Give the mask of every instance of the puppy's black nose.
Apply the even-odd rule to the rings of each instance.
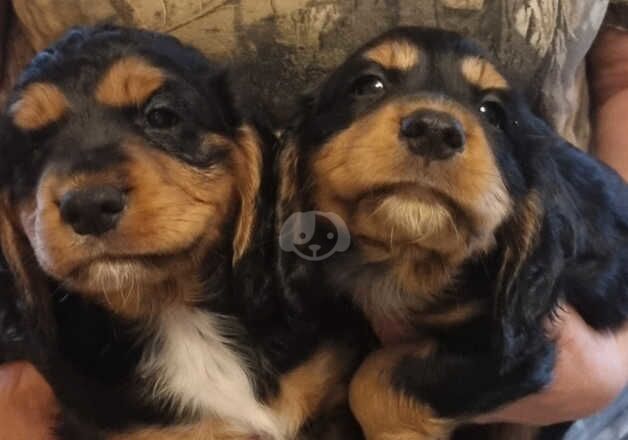
[[[103,186],[101,187],[93,187],[71,191],[62,196],[60,203],[60,210],[63,221],[72,227],[77,234],[84,235],[99,235],[114,228],[117,224],[125,205],[125,195],[122,191],[110,186]]]
[[[461,124],[458,120],[448,113],[431,110],[419,110],[401,120],[400,134],[407,142],[409,149],[415,154],[423,156],[428,159],[437,160],[444,160],[450,158],[463,149],[465,144],[465,137],[464,130]]]

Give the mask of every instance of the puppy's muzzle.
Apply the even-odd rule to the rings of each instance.
[[[421,109],[402,119],[400,126],[400,136],[405,142],[412,153],[423,157],[428,160],[445,160],[452,157],[464,149],[465,141],[464,130],[461,123],[450,114],[438,111]]]
[[[115,228],[121,216],[126,204],[126,197],[124,192],[112,186],[94,186],[70,191],[63,195],[60,201],[59,207],[62,219],[67,224],[79,235],[92,235],[97,236]]]

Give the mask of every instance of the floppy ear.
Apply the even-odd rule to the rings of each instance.
[[[15,128],[11,124],[7,115],[1,115],[0,118],[0,188],[5,188],[11,179],[12,173],[10,165],[12,162],[12,155],[8,145],[14,145],[20,140],[16,139],[17,135]]]
[[[23,155],[28,153],[27,141],[19,131],[12,124],[8,115],[4,114],[0,119],[0,250],[5,260],[7,267],[15,277],[16,284],[23,293],[26,301],[30,304],[34,304],[32,280],[29,271],[29,267],[37,267],[25,237],[18,227],[18,222],[8,189],[9,183],[16,178],[11,165],[24,159]]]
[[[302,188],[303,183],[300,175],[302,168],[303,154],[299,150],[298,137],[305,121],[312,117],[318,104],[322,83],[310,88],[300,95],[296,105],[297,109],[292,116],[280,138],[279,143],[280,147],[274,167],[275,171],[275,180],[278,184],[276,227],[277,231],[281,231],[287,221],[296,213],[302,213],[305,209],[306,201],[304,197],[309,188]],[[292,232],[296,231],[292,227]]]
[[[25,308],[35,312],[31,314],[37,325],[46,328],[50,322],[48,316],[48,282],[46,276],[40,268],[27,238],[20,227],[15,204],[11,197],[8,188],[12,180],[25,178],[24,176],[16,175],[12,165],[21,161],[32,160],[30,156],[33,151],[29,147],[29,140],[26,135],[16,129],[11,122],[9,117],[5,114],[0,119],[0,254],[4,260],[2,264],[12,280],[11,290],[19,296],[20,301]]]
[[[496,343],[501,354],[502,371],[509,370],[532,354],[542,352],[548,341],[545,334],[544,321],[551,314],[558,302],[557,282],[564,264],[564,254],[565,234],[571,235],[569,221],[573,215],[567,211],[569,194],[564,187],[564,179],[556,162],[554,153],[564,142],[543,120],[534,116],[520,96],[511,106],[513,123],[504,128],[512,148],[501,159],[513,204],[513,213],[497,232],[497,248],[495,265],[498,269],[494,291],[494,312],[496,327]]]
[[[0,119],[0,362],[6,362],[25,358],[25,341],[27,337],[25,329],[25,309],[32,307],[34,302],[30,280],[28,274],[28,265],[23,240],[15,225],[9,203],[9,197],[6,188],[7,184],[11,178],[12,172],[10,165],[11,159],[8,146],[13,145],[17,142],[16,133],[7,116],[3,115]]]
[[[10,164],[14,163],[14,154],[13,150],[25,150],[25,148],[9,148],[12,146],[22,146],[21,139],[18,139],[18,133],[11,123],[8,114],[3,114],[0,118],[0,230],[0,254],[4,256],[5,269],[10,269],[13,274],[17,277],[17,283],[26,285],[27,281],[25,261],[22,256],[23,252],[15,222],[11,208],[10,198],[7,187],[13,177],[13,173]]]
[[[297,110],[292,116],[278,142],[280,147],[274,166],[275,181],[278,182],[278,190],[276,206],[276,230],[281,231],[285,224],[293,214],[303,211],[305,202],[302,198],[307,189],[300,187],[301,152],[299,153],[297,136],[304,121],[308,119],[318,104],[319,89],[320,85],[312,87],[300,96],[296,105]]]
[[[1,191],[0,196],[0,362],[27,359],[32,360],[36,353],[31,352],[31,337],[34,331],[39,331],[43,334],[51,336],[52,329],[48,298],[45,294],[47,287],[46,279],[37,264],[25,237],[16,225],[6,191]]]
[[[545,347],[548,341],[544,329],[544,319],[550,315],[558,301],[558,291],[555,286],[563,264],[562,252],[556,244],[559,239],[557,231],[545,215],[541,197],[534,189],[520,203],[520,207],[510,220],[503,226],[498,235],[498,242],[504,243],[497,257],[500,265],[495,288],[495,312],[497,328],[497,343],[501,354],[502,372],[506,372],[530,356],[539,353],[547,354]]]
[[[280,149],[275,166],[275,181],[278,182],[276,205],[276,230],[280,231],[284,228],[284,224],[297,212],[301,212],[303,203],[301,199],[303,188],[299,188],[299,165],[300,159],[296,144],[291,132],[286,132],[282,140]]]
[[[15,348],[22,333],[20,330],[22,322],[18,308],[19,300],[17,294],[17,280],[10,268],[8,255],[14,262],[11,266],[16,266],[15,262],[19,262],[21,259],[14,257],[19,253],[14,246],[5,246],[3,243],[12,244],[13,229],[7,216],[5,191],[0,193],[0,363],[7,362],[18,359]],[[7,142],[11,142],[10,135],[11,134],[6,117],[0,117],[0,135],[3,139],[0,143],[0,188],[6,187],[10,172],[6,146]],[[24,272],[23,266],[20,272]],[[17,265],[21,267],[22,263]]]
[[[41,287],[40,276],[37,274],[40,272],[32,252],[23,233],[19,230],[11,208],[9,198],[7,193],[4,190],[0,195],[0,248],[7,264],[7,268],[13,274],[16,286],[22,294],[27,303],[32,306],[35,302],[35,291]]]
[[[528,138],[530,145],[534,140],[548,154],[535,164],[541,177],[545,177],[544,186],[547,223],[554,227],[554,234],[547,239],[553,248],[562,253],[556,259],[563,263],[556,277],[559,284],[554,289],[559,289],[569,303],[591,327],[599,331],[613,330],[623,325],[628,317],[628,301],[626,293],[626,282],[628,276],[628,186],[625,180],[612,169],[588,154],[574,147],[554,133],[544,122],[530,117],[532,125],[527,132],[534,135]],[[525,139],[524,132],[520,138]]]
[[[234,157],[236,183],[239,199],[239,210],[234,232],[233,249],[233,265],[238,262],[248,249],[251,243],[258,220],[260,195],[264,163],[263,150],[264,146],[255,128],[245,125],[237,131],[237,150]]]
[[[0,254],[0,364],[11,361],[24,359],[26,357],[24,340],[26,339],[24,325],[23,302],[19,296],[16,287],[15,280],[10,271],[7,270]]]

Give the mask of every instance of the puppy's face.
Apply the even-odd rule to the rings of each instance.
[[[181,278],[194,271],[210,251],[216,251],[224,238],[228,226],[242,207],[242,200],[255,191],[260,162],[260,147],[252,129],[240,125],[219,73],[193,50],[184,47],[171,38],[135,31],[113,29],[96,31],[76,31],[52,49],[39,55],[28,69],[9,106],[4,127],[7,134],[3,154],[6,165],[4,187],[15,224],[27,238],[39,265],[46,273],[76,291],[119,302],[134,294],[147,294],[158,285]]]
[[[352,239],[386,249],[413,246],[421,252],[459,259],[487,248],[492,244],[495,231],[512,210],[511,187],[520,183],[520,172],[513,168],[511,156],[513,146],[506,132],[517,119],[509,108],[518,106],[506,80],[480,50],[456,34],[416,28],[403,28],[388,33],[365,46],[334,72],[311,102],[298,128],[295,141],[299,150],[301,184],[313,188],[311,202],[317,209],[338,213],[351,229]]]

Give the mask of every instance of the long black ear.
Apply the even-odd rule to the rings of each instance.
[[[21,299],[18,295],[16,287],[16,281],[9,269],[5,258],[0,251],[0,363],[8,362],[21,359],[24,359],[24,355],[25,327],[23,308]]]
[[[305,209],[305,203],[304,199],[307,189],[302,187],[304,183],[302,174],[303,168],[304,153],[300,147],[300,139],[304,122],[312,117],[318,103],[321,85],[312,86],[297,97],[293,105],[294,110],[280,136],[278,142],[278,148],[274,166],[274,177],[277,184],[276,215],[276,228],[277,232],[281,231],[284,224],[290,216]]]
[[[41,285],[42,279],[36,276],[31,276],[30,263],[23,238],[15,228],[11,214],[7,208],[7,202],[6,189],[0,193],[0,362],[7,362],[17,360],[31,360],[30,346],[35,322],[41,318],[32,312],[39,308],[35,292]],[[40,322],[45,326],[45,316]]]
[[[518,187],[510,192],[514,195],[512,216],[500,229],[497,234],[498,249],[495,264],[499,267],[494,292],[497,343],[500,348],[503,371],[515,367],[517,363],[536,353],[546,353],[547,339],[545,332],[545,320],[551,316],[560,299],[560,278],[577,233],[575,225],[578,220],[573,208],[573,196],[558,159],[560,152],[573,149],[542,120],[531,113],[525,105],[520,104],[520,110],[506,131],[512,146],[512,156],[519,174]]]
[[[7,112],[0,120],[0,360],[16,359],[26,355],[27,341],[36,331],[51,337],[52,316],[49,312],[50,295],[48,295],[48,281],[36,262],[34,254],[26,237],[19,225],[16,203],[11,195],[10,186],[25,178],[15,172],[14,164],[32,159],[32,150],[29,146],[29,140],[27,136],[14,127]]]
[[[543,352],[548,340],[545,333],[544,320],[551,315],[558,302],[559,293],[557,285],[564,262],[562,252],[557,244],[560,233],[556,225],[539,210],[541,206],[535,193],[530,193],[523,202],[522,210],[515,214],[512,220],[502,228],[497,239],[503,242],[497,260],[499,271],[496,278],[495,299],[495,312],[497,327],[497,342],[501,355],[502,371],[507,371],[515,367],[522,361],[537,353]]]
[[[10,147],[11,146],[15,147],[22,144],[16,138],[18,134],[10,122],[9,117],[3,114],[0,118],[0,188],[4,188],[8,185],[12,178],[12,169],[11,165],[14,153]]]
[[[499,333],[505,368],[515,363],[528,353],[532,353],[547,341],[544,330],[544,320],[551,316],[560,300],[565,300],[575,307],[590,326],[603,329],[613,328],[628,318],[628,269],[624,269],[628,260],[628,186],[613,170],[571,145],[559,136],[543,121],[525,110],[509,134],[515,145],[514,155],[526,182],[527,192],[515,205],[513,219],[504,226],[499,241],[503,243],[500,258],[501,268],[496,297],[496,316],[499,321]]]
[[[301,109],[292,117],[292,125],[283,133],[275,163],[275,179],[277,186],[275,233],[274,243],[276,248],[279,278],[284,294],[284,301],[290,309],[291,319],[300,319],[307,328],[309,324],[313,335],[320,321],[321,304],[327,293],[319,291],[323,280],[320,270],[320,264],[300,258],[296,253],[289,250],[291,244],[299,242],[294,234],[298,234],[297,228],[289,227],[294,215],[307,212],[311,209],[306,198],[309,190],[302,174],[305,160],[305,153],[299,144],[300,128],[303,120],[309,116],[316,95],[303,96],[300,103]]]
[[[26,349],[29,337],[27,329],[27,311],[34,302],[32,297],[21,286],[20,278],[24,279],[26,270],[21,258],[18,258],[20,243],[14,238],[15,234],[8,207],[8,194],[7,187],[12,175],[10,155],[12,154],[10,150],[11,145],[19,148],[20,144],[16,144],[15,132],[6,116],[0,119],[0,363],[26,359]],[[17,271],[21,272],[22,276],[18,277]],[[10,256],[15,261],[9,261]]]

